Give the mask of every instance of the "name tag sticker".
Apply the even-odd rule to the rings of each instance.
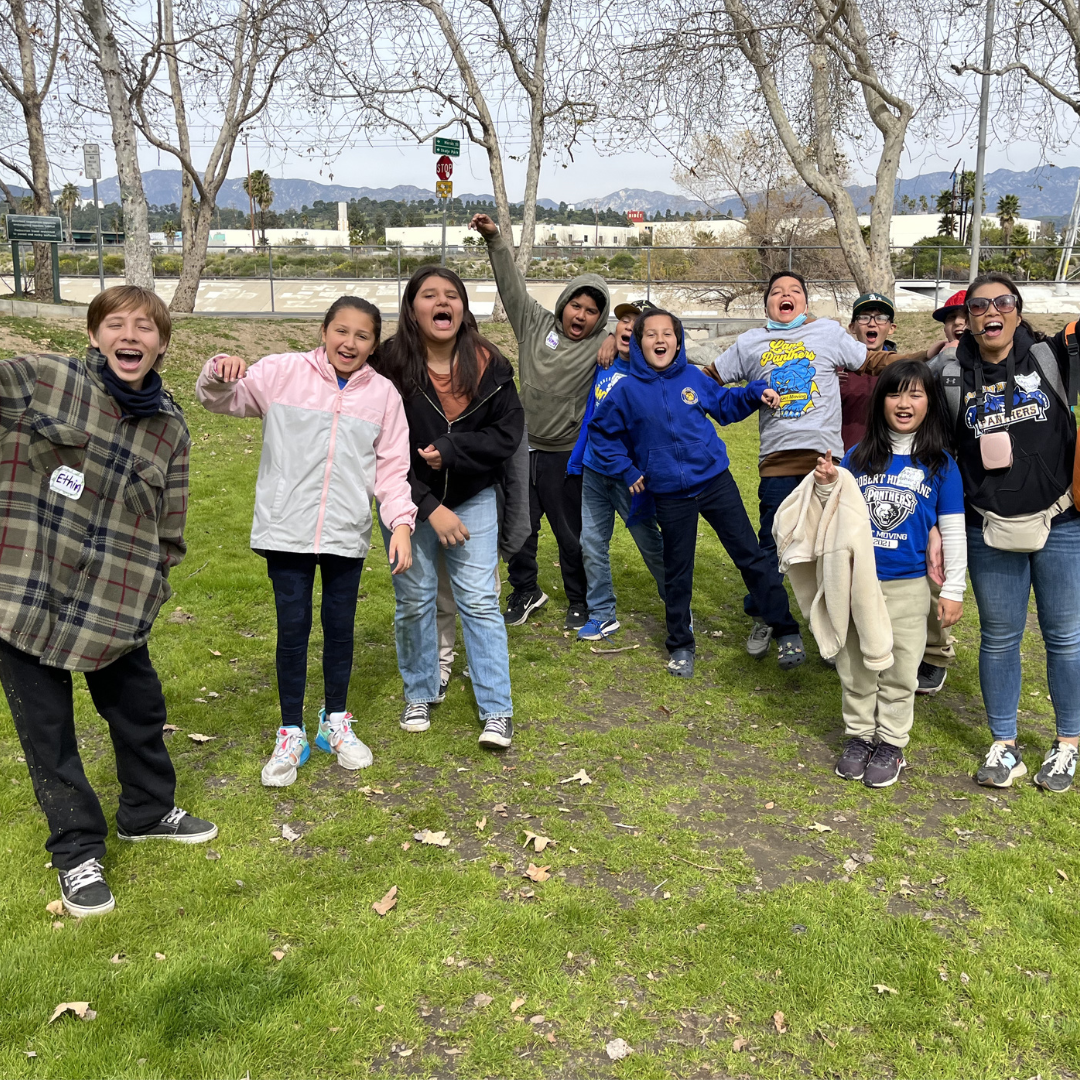
[[[51,475],[49,485],[51,490],[71,499],[78,500],[83,493],[85,484],[84,473],[68,466],[59,466]]]
[[[555,330],[550,331],[545,340],[546,345],[553,350],[557,349],[559,344],[559,339],[558,332]]]

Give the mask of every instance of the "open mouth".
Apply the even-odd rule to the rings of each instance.
[[[120,367],[124,371],[135,372],[144,360],[144,354],[141,350],[131,349],[117,349],[115,352],[115,358]]]
[[[438,312],[433,315],[433,324],[437,330],[448,330],[452,328],[453,324],[453,318],[450,312]]]
[[[779,307],[779,311],[781,315],[789,315],[794,313],[794,303],[789,300],[781,300]]]
[[[653,349],[654,357],[661,358],[667,355],[668,351],[668,346],[664,344],[656,344]]]
[[[1004,328],[1002,320],[988,320],[984,326],[984,337],[992,337],[1001,333]]]
[[[627,333],[619,335],[618,342],[619,346],[625,349],[628,347],[632,336],[632,332],[627,332]]]
[[[355,350],[345,347],[339,347],[336,352],[337,358],[347,363],[355,360],[358,354]]]

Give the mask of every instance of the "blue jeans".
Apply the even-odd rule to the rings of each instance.
[[[1021,664],[1020,647],[1026,624],[1030,591],[1034,589],[1038,621],[1045,645],[1049,689],[1055,712],[1057,733],[1061,736],[1080,736],[1080,518],[1053,527],[1042,550],[1030,554],[996,550],[984,544],[981,528],[967,528],[969,571],[979,613],[981,629],[979,668],[981,686],[990,729],[995,740],[1013,740],[1017,734],[1017,711],[1021,689]]]
[[[805,477],[799,476],[760,477],[758,490],[759,506],[759,529],[758,536],[760,548],[769,560],[774,570],[779,574],[776,544],[772,534],[772,528],[776,512],[785,499],[797,488]],[[762,613],[749,592],[744,598],[744,611],[753,618],[762,617]]]
[[[603,622],[616,618],[616,601],[611,572],[609,551],[616,511],[625,523],[630,515],[632,496],[622,478],[613,478],[587,468],[583,468],[581,547],[587,583],[587,605],[590,618]],[[664,598],[663,542],[655,517],[634,523],[628,529],[657,585],[660,598]]]
[[[470,676],[482,723],[493,716],[513,716],[506,627],[500,609],[496,584],[498,527],[495,489],[491,486],[453,509],[470,533],[470,539],[461,545],[442,548],[429,522],[418,522],[412,540],[413,563],[409,570],[392,578],[396,599],[395,630],[398,664],[408,704],[436,701],[440,683],[439,651],[436,624],[436,600],[438,588],[438,555],[442,551],[461,622]],[[391,534],[383,527],[384,542],[388,545]]]
[[[273,586],[277,618],[276,665],[282,726],[302,726],[306,683],[308,646],[312,624],[312,599],[316,566],[320,568],[322,585],[321,618],[323,633],[323,665],[325,710],[328,714],[345,710],[354,657],[354,630],[358,594],[364,559],[324,554],[266,551],[267,571]]]

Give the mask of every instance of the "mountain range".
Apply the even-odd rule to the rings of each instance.
[[[1002,195],[1013,194],[1020,198],[1022,216],[1063,218],[1070,214],[1080,177],[1080,167],[1060,167],[1048,163],[1023,172],[999,169],[985,176],[986,208],[991,212]],[[274,209],[299,209],[318,200],[333,202],[361,198],[408,202],[435,199],[434,191],[410,185],[381,188],[357,187],[301,179],[273,178]],[[700,210],[713,215],[740,214],[743,206],[733,197],[711,206],[686,196],[626,187],[606,195],[569,204],[571,209],[643,210],[649,217],[668,212],[692,213]],[[156,206],[180,202],[180,171],[158,169],[145,172],[143,178],[148,202]],[[932,206],[937,194],[951,186],[951,173],[933,172],[898,181],[897,201],[904,195],[917,199],[924,194]],[[226,180],[217,200],[221,206],[246,210],[249,205],[242,178]],[[875,186],[855,185],[848,187],[861,211],[868,211]],[[99,182],[99,198],[107,202],[119,201],[119,184],[115,177]],[[457,196],[464,202],[494,203],[491,194],[462,193]],[[557,210],[559,203],[541,198],[538,205]],[[81,188],[84,198],[90,199],[91,188]]]

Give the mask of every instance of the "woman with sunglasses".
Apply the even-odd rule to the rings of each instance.
[[[948,398],[951,390],[952,431],[964,486],[969,571],[981,621],[980,681],[993,742],[975,778],[980,784],[1004,788],[1027,772],[1017,741],[1017,712],[1021,690],[1021,647],[1032,588],[1047,656],[1047,678],[1055,713],[1057,735],[1035,777],[1035,783],[1048,791],[1066,792],[1074,779],[1080,730],[1080,517],[1071,495],[1077,426],[1070,412],[1068,331],[1046,338],[1022,318],[1023,300],[1014,282],[1004,273],[992,272],[977,277],[967,289],[968,331],[932,366],[942,368]]]

